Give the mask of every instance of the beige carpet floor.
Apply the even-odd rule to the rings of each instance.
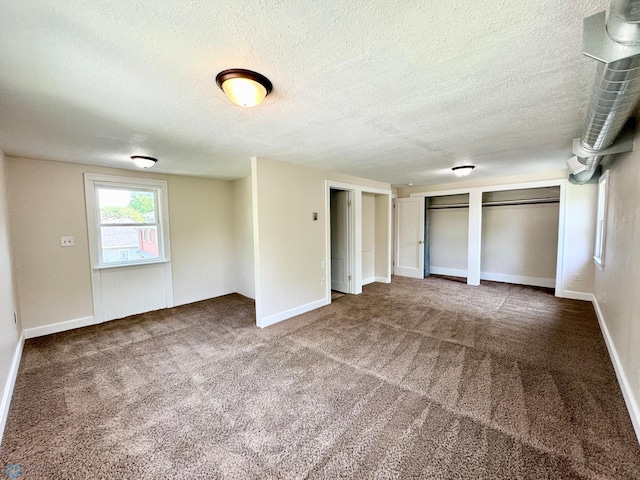
[[[591,304],[555,298],[545,290],[490,282],[474,288],[439,277],[422,280],[394,278],[392,285],[374,284],[365,287],[362,295],[339,297],[329,306],[263,330],[254,327],[254,302],[237,294],[27,341],[0,453],[0,466],[19,464],[23,478],[72,479],[266,479],[343,478],[368,479],[411,478],[444,479],[640,479],[640,451]]]

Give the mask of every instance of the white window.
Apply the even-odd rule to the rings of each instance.
[[[163,181],[89,174],[85,174],[85,189],[91,258],[93,268],[103,268],[138,264],[168,262],[168,227],[167,184]]]
[[[600,178],[598,184],[598,193],[597,216],[594,259],[597,264],[604,266],[604,259],[607,217],[607,205],[608,185],[609,171],[607,170]]]

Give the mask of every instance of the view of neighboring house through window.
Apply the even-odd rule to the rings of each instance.
[[[95,185],[98,212],[99,248],[100,264],[129,263],[136,263],[160,259],[159,237],[158,233],[159,223],[157,191],[150,189],[130,188]]]

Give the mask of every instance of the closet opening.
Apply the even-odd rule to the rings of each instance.
[[[543,287],[554,288],[556,283],[556,276],[560,195],[560,186],[538,188],[489,192],[483,193],[482,212],[481,269],[481,280],[486,280]]]
[[[425,197],[424,277],[432,274],[456,277],[467,278],[467,273],[469,218],[469,194],[453,195]]]

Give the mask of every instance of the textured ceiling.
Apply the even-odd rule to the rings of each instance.
[[[581,55],[582,18],[606,9],[607,1],[507,0],[388,1],[368,0],[263,1],[87,0],[44,1],[8,0],[0,8],[0,146],[8,155],[130,168],[130,154],[153,155],[160,159],[154,171],[222,178],[237,178],[249,175],[252,155],[320,167],[396,184],[452,182],[450,167],[469,160],[477,165],[474,176],[513,175],[564,168],[573,138],[579,135],[594,71],[594,62]],[[270,78],[275,89],[260,106],[246,109],[232,104],[215,85],[215,75],[221,70],[235,67],[256,70]]]

